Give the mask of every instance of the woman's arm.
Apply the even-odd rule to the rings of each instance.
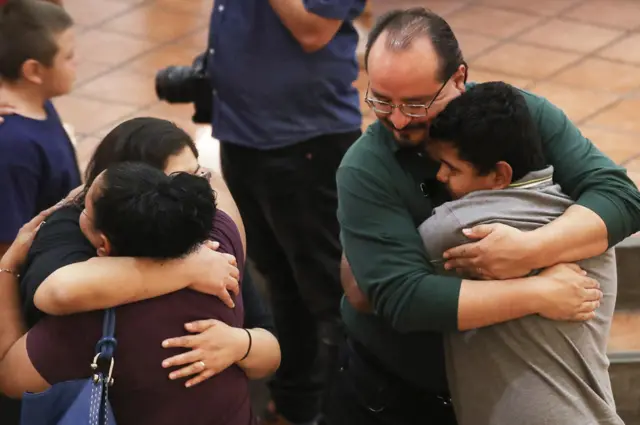
[[[234,303],[229,291],[237,295],[239,291],[238,281],[239,275],[234,257],[228,254],[219,253],[207,246],[203,246],[199,250],[185,258],[160,262],[151,259],[119,257],[96,257],[83,262],[67,265],[55,271],[42,282],[35,293],[34,301],[38,309],[52,315],[62,315],[103,309],[157,297],[192,286],[197,290],[217,296],[230,307],[234,307]]]
[[[49,264],[55,263],[56,267],[43,277],[39,276],[35,278],[34,300],[37,307],[43,312],[54,315],[62,315],[97,310],[157,297],[189,287],[201,292],[217,296],[229,307],[235,306],[230,293],[238,295],[239,291],[237,263],[233,255],[214,252],[217,247],[212,250],[203,248],[186,258],[162,262],[141,258],[111,257],[100,257],[81,262],[76,261],[64,263],[64,259],[72,258],[63,251],[61,246],[63,238],[66,252],[76,250],[87,243],[78,224],[68,224],[63,233],[57,231],[50,239],[55,239],[57,243],[48,244],[50,250],[58,250],[57,261],[45,260]],[[209,182],[216,192],[218,208],[230,216],[239,229],[243,246],[246,247],[245,234],[240,214],[227,186],[219,174],[213,172]]]
[[[187,381],[184,386],[191,387],[221,372],[235,363],[242,368],[250,379],[260,379],[273,373],[279,367],[281,356],[279,344],[274,335],[263,329],[253,329],[235,328],[217,320],[211,319],[189,323],[185,325],[186,330],[198,334],[168,339],[163,342],[163,348],[191,348],[191,351],[174,356],[165,360],[161,366],[168,368],[189,365],[178,370],[170,373],[169,378],[173,380],[197,374],[197,376]]]
[[[26,263],[27,254],[42,223],[58,206],[54,207],[44,211],[23,226],[12,244],[0,259],[0,392],[10,397],[19,398],[25,390],[38,391],[48,388],[49,384],[41,377],[30,362],[26,349],[26,340],[25,329],[20,308],[18,286],[18,270]]]
[[[268,376],[272,374],[278,369],[281,359],[281,355],[279,343],[273,334],[264,329],[254,328],[247,331],[251,333],[252,339],[251,347],[247,347],[248,351],[247,357],[237,363],[245,372],[250,379],[260,379]]]
[[[194,348],[191,352],[167,359],[163,366],[168,367],[180,366],[186,364],[190,365],[169,375],[174,379],[198,374],[198,376],[188,381],[187,385],[192,386],[205,380],[235,363],[239,365],[251,379],[259,379],[275,372],[280,362],[280,350],[278,342],[274,334],[275,330],[273,318],[251,276],[246,267],[242,284],[242,292],[245,314],[245,326],[247,330],[229,327],[216,321],[204,321],[185,325],[190,332],[204,332],[213,327],[222,325],[222,333],[235,336],[227,339],[218,337],[213,329],[209,333],[209,338],[214,340],[209,342],[205,337],[199,339],[190,337],[170,339],[164,343],[166,348],[173,347]],[[251,347],[245,359],[241,360],[249,348],[247,331],[251,333]],[[205,367],[203,371],[199,361],[204,361]],[[222,340],[227,342],[220,344],[214,344]],[[220,327],[215,330],[220,332]]]

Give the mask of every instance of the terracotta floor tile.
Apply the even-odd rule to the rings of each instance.
[[[152,106],[143,110],[136,112],[135,116],[151,116],[170,120],[193,136],[195,136],[197,128],[199,127],[191,121],[194,111],[192,104],[169,104],[165,102],[158,102]]]
[[[75,86],[78,87],[87,81],[105,72],[110,69],[110,65],[105,63],[96,62],[80,58],[77,63],[76,76],[76,82]]]
[[[369,28],[364,26],[361,22],[355,21],[354,26],[358,34],[359,39],[356,48],[356,56],[360,67],[363,68],[365,67],[364,61],[366,52],[366,46],[370,31]]]
[[[497,39],[477,34],[462,30],[456,32],[456,38],[457,38],[461,49],[466,60],[468,60],[476,56],[490,47],[493,46],[499,42]]]
[[[89,97],[102,99],[113,102],[119,102],[139,106],[148,105],[158,100],[155,91],[155,83],[154,79],[148,76],[134,73],[129,71],[117,70],[97,78],[89,82],[78,89],[76,93]]]
[[[626,131],[634,132],[640,134],[640,99],[626,99],[600,113],[585,123],[588,125],[600,125],[615,128]]]
[[[590,0],[564,14],[564,16],[581,21],[617,28],[628,29],[632,29],[640,26],[640,3],[636,0]]]
[[[640,312],[616,312],[613,319],[608,347],[609,352],[631,351],[640,350]]]
[[[69,122],[75,129],[78,133],[90,134],[104,127],[117,120],[134,112],[136,107],[119,104],[108,104],[102,101],[91,100],[78,97],[74,95],[68,95],[54,100],[56,108],[63,120]]]
[[[171,11],[175,11],[192,14],[200,16],[209,16],[212,11],[212,0],[155,0],[155,3],[164,10]]]
[[[466,5],[469,1],[449,0],[430,0],[426,2],[423,0],[370,0],[372,12],[375,16],[379,16],[388,11],[395,9],[405,9],[413,7],[426,7],[438,14],[444,17],[456,12]]]
[[[141,56],[127,64],[122,68],[137,73],[150,76],[155,76],[158,70],[163,69],[169,66],[190,66],[196,56],[203,51],[195,48],[190,48],[179,45],[168,45],[168,46],[158,49]]]
[[[627,173],[629,178],[633,181],[636,186],[636,187],[640,188],[640,171],[636,172],[628,171]],[[640,239],[640,234],[636,234],[638,235],[635,237],[639,237]]]
[[[76,23],[81,25],[92,26],[132,9],[136,5],[122,2],[103,0],[64,0],[64,6]]]
[[[625,166],[629,172],[638,173],[640,173],[640,158],[636,158],[632,160],[625,164]]]
[[[598,56],[605,58],[626,62],[638,65],[640,65],[640,33],[634,33],[598,53]]]
[[[179,13],[164,8],[158,4],[151,4],[146,6],[138,8],[118,18],[112,20],[105,24],[104,28],[112,31],[130,35],[143,39],[165,42],[190,33],[194,31],[207,26],[209,17],[208,15],[198,15]]]
[[[109,64],[113,66],[131,59],[145,52],[150,50],[157,45],[153,42],[142,40],[134,37],[96,29],[92,29],[78,37],[77,46],[77,53],[79,58],[96,62]]]
[[[180,46],[184,46],[189,49],[195,49],[199,51],[203,51],[207,48],[208,40],[209,28],[205,28],[197,32],[188,36],[181,38],[171,45]]]
[[[358,78],[354,81],[353,86],[357,88],[357,89],[361,91],[365,91],[367,87],[369,81],[366,72],[362,71],[360,71],[358,75]]]
[[[553,83],[540,83],[529,89],[533,92],[548,99],[553,104],[563,110],[568,117],[575,123],[606,107],[614,103],[618,98],[618,96],[610,93],[601,93],[584,90]]]
[[[497,7],[502,7],[506,9],[517,10],[524,12],[548,16],[555,15],[571,6],[581,2],[583,0],[538,0],[534,1],[528,0],[481,0],[481,2],[487,5]]]
[[[472,61],[473,66],[477,66],[483,69],[501,72],[530,79],[539,79],[544,78],[558,71],[573,62],[579,59],[580,55],[567,52],[561,52],[554,50],[517,43],[508,43],[493,50]]]
[[[595,50],[606,45],[622,35],[624,31],[603,28],[588,24],[554,19],[546,23],[536,27],[530,31],[518,37],[518,41],[530,43],[547,47],[564,49],[587,53]]]
[[[552,81],[585,89],[622,93],[640,88],[640,68],[629,65],[621,64],[597,58],[588,58],[556,75]]]
[[[590,126],[587,125],[579,127],[584,136],[590,139],[592,143],[596,145],[599,149],[614,161],[619,164],[640,153],[640,134],[628,133],[621,132],[606,128]]]
[[[478,82],[478,83],[494,81],[502,81],[510,84],[514,86],[519,88],[524,89],[528,87],[533,84],[533,80],[508,75],[497,72],[478,70],[473,67],[470,67],[468,78],[468,81],[473,82]]]
[[[454,14],[448,21],[454,31],[465,30],[469,30],[481,34],[501,38],[508,37],[522,31],[538,22],[540,18],[527,14],[480,6],[472,6],[464,9],[459,12]]]

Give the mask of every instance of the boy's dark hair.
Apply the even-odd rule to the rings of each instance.
[[[482,176],[494,169],[496,164],[501,161],[507,162],[513,169],[512,181],[520,179],[530,172],[542,169],[547,165],[542,148],[541,139],[524,98],[517,90],[504,82],[488,82],[473,86],[460,96],[450,102],[447,106],[430,124],[430,138],[437,141],[450,143],[456,147],[460,158],[471,163]]]
[[[198,152],[192,139],[185,131],[169,121],[163,119],[148,117],[140,117],[124,121],[108,133],[100,143],[94,152],[90,160],[85,173],[86,187],[90,186],[96,177],[110,166],[116,163],[128,161],[133,162],[142,162],[164,171],[168,159],[187,147],[198,157]]]
[[[400,50],[408,48],[414,40],[420,37],[427,37],[431,42],[440,60],[439,79],[443,83],[454,74],[461,64],[466,64],[457,39],[448,23],[439,15],[424,7],[416,7],[404,10],[392,10],[381,16],[370,31],[365,52],[365,66],[368,70],[368,61],[371,48],[383,32],[388,32],[387,47],[391,49]]]
[[[0,7],[0,77],[9,81],[18,81],[21,77],[23,64],[30,59],[36,60],[46,66],[51,66],[58,51],[58,45],[55,37],[62,32],[73,26],[73,20],[63,8],[54,4],[40,0],[10,0],[5,5]]]
[[[182,257],[190,253],[209,237],[216,212],[216,206],[214,194],[207,180],[187,173],[177,173],[167,176],[161,170],[145,164],[127,162],[109,167],[98,182],[100,186],[92,199],[94,212],[92,220],[96,229],[104,233],[113,246],[113,254],[118,256],[145,257],[157,259],[170,259]]]

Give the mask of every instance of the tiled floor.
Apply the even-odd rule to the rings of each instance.
[[[427,6],[445,16],[455,30],[471,68],[470,79],[478,81],[501,79],[545,96],[565,111],[594,143],[617,162],[626,166],[634,180],[640,183],[640,35],[640,1],[633,0],[371,0],[374,16],[394,7]],[[213,0],[65,0],[66,6],[78,23],[79,80],[73,93],[55,101],[63,118],[75,128],[81,162],[86,160],[101,137],[117,123],[130,116],[155,115],[174,120],[194,134],[198,128],[190,122],[191,107],[187,105],[166,105],[155,98],[153,77],[158,69],[173,64],[188,64],[206,45],[207,23]],[[368,108],[364,108],[366,126],[374,119]],[[366,83],[364,72],[355,84],[362,89]]]

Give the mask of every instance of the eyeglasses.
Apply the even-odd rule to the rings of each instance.
[[[196,171],[195,175],[199,177],[205,178],[206,180],[210,180],[212,176],[212,171],[204,167],[199,166],[197,170]]]
[[[410,118],[422,118],[427,116],[430,108],[438,97],[451,78],[450,76],[445,81],[428,104],[393,104],[393,103],[376,99],[369,96],[369,92],[370,86],[367,87],[367,91],[365,97],[365,101],[372,109],[376,113],[380,115],[388,115],[392,114],[393,110],[397,108],[399,109],[401,113]]]

